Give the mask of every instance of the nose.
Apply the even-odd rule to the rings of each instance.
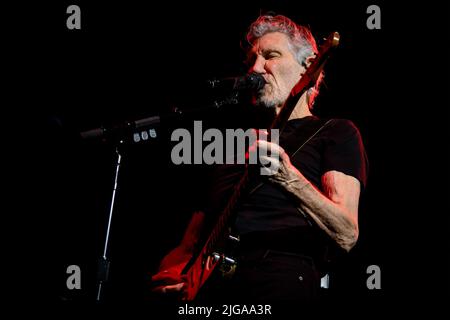
[[[265,60],[263,56],[258,55],[253,65],[250,69],[249,72],[252,73],[258,73],[262,74],[266,73],[265,66]]]

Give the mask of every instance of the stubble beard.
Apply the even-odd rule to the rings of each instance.
[[[274,111],[277,107],[281,107],[286,100],[287,99],[287,95],[281,94],[283,93],[279,90],[274,90],[272,85],[267,85],[256,94],[255,101],[255,105],[258,107],[269,109],[274,109]]]

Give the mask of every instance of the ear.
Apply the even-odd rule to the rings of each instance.
[[[313,61],[315,59],[316,55],[314,52],[313,54],[307,57],[305,61],[306,68],[307,67],[309,67]]]

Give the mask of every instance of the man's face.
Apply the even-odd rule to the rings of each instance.
[[[255,72],[261,74],[266,81],[265,87],[255,94],[255,104],[271,108],[277,107],[281,107],[289,95],[293,87],[299,80],[302,73],[306,69],[298,63],[290,49],[288,36],[279,32],[273,32],[264,35],[255,41],[252,48],[248,53],[248,59],[250,66],[250,72]]]

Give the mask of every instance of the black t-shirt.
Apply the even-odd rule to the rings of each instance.
[[[326,122],[314,116],[309,116],[299,119],[289,120],[280,137],[280,144],[289,155],[292,163],[308,180],[320,190],[322,190],[321,177],[327,171],[335,170],[354,177],[360,181],[362,189],[365,185],[367,177],[367,159],[359,131],[351,121],[342,119],[334,119],[293,155],[292,155],[306,139],[306,137],[297,142],[297,137],[303,128],[311,126],[313,122]],[[306,226],[310,224],[309,220],[299,212],[294,203],[281,188],[266,181],[263,176],[260,181],[254,180],[248,191],[263,181],[262,185],[249,195],[242,199],[237,209],[237,215],[235,227],[239,234],[243,234],[254,231],[264,231]],[[243,165],[223,165],[218,168],[214,174],[210,202],[206,210],[208,215],[213,216],[219,213],[228,200],[243,171]]]

